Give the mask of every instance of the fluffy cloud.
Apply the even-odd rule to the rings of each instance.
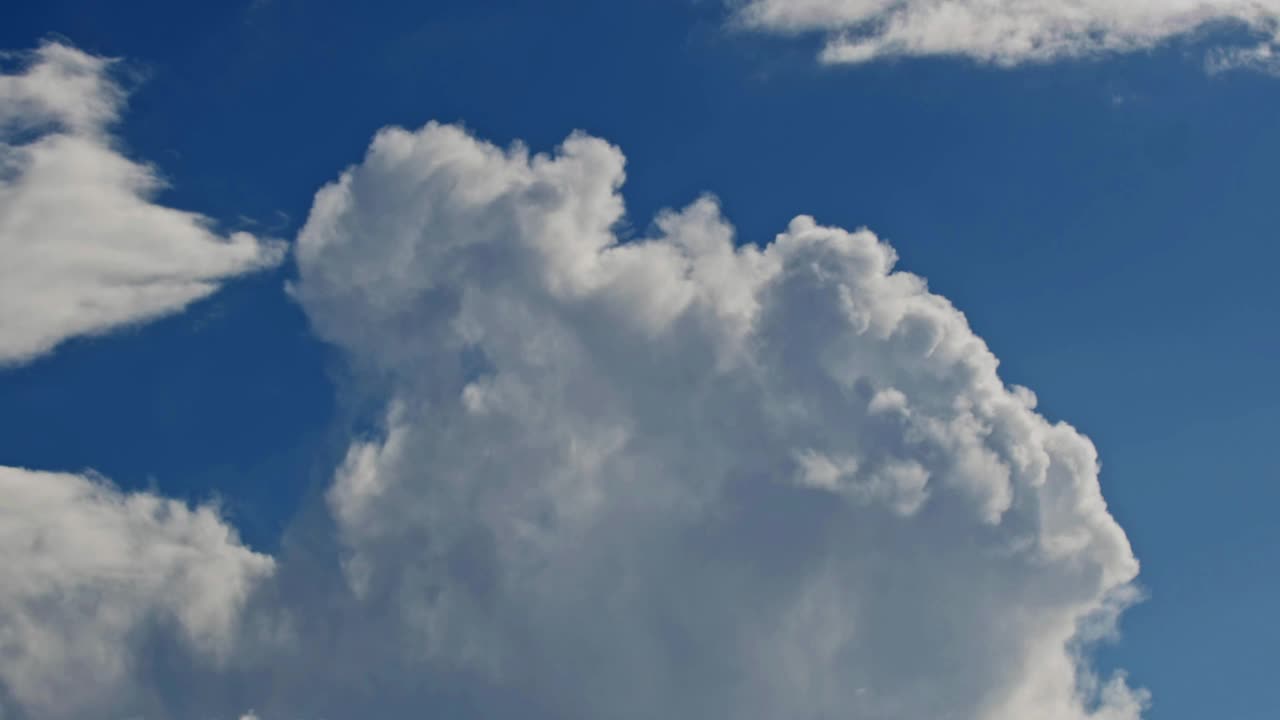
[[[492,146],[451,125],[381,131],[363,161],[319,192],[297,244],[298,279],[292,290],[317,332],[351,360],[350,394],[378,408],[373,430],[351,439],[322,502],[290,531],[278,561],[245,549],[215,510],[116,489],[99,478],[0,468],[0,716],[26,718],[159,717],[306,717],[477,716],[520,719],[789,718],[1137,720],[1145,693],[1091,671],[1086,654],[1131,600],[1138,564],[1100,494],[1097,453],[1085,436],[1036,414],[1033,393],[1001,382],[995,357],[955,308],[897,265],[893,249],[870,232],[825,227],[802,215],[768,244],[740,244],[712,197],[660,215],[646,237],[622,241],[624,157],[607,142],[576,133],[551,155]],[[201,218],[150,204],[155,174],[118,154],[106,131],[124,101],[103,60],[48,44],[21,74],[0,77],[0,252],[0,363],[25,360],[70,337],[173,310],[214,288],[217,279],[275,262],[279,249],[243,235],[219,239]]]
[[[23,362],[48,351],[69,337],[96,333],[176,311],[216,290],[219,280],[279,263],[284,247],[262,242],[245,232],[219,237],[205,217],[156,205],[150,198],[163,184],[153,168],[128,159],[117,147],[108,131],[122,109],[126,94],[109,76],[111,62],[53,42],[39,48],[20,72],[0,75],[0,256],[0,365]]]
[[[888,56],[959,55],[983,62],[1006,65],[1152,48],[1170,39],[1217,25],[1235,25],[1265,39],[1261,46],[1224,51],[1240,65],[1255,65],[1260,53],[1269,57],[1280,39],[1280,0],[747,0],[743,2],[730,0],[742,22],[751,27],[789,33],[817,31],[828,36],[821,58],[830,63],[861,63]]]
[[[339,547],[346,606],[310,623],[335,664],[304,695],[276,689],[252,703],[270,717],[320,709],[422,708],[407,698],[433,693],[489,718],[797,718],[1131,720],[1141,715],[1145,694],[1090,672],[1085,653],[1131,599],[1138,566],[1099,489],[1097,453],[1087,437],[1036,413],[1033,393],[1001,382],[994,355],[950,303],[896,265],[894,250],[867,230],[848,232],[801,216],[767,245],[739,244],[713,198],[659,216],[649,237],[622,242],[624,157],[597,138],[574,134],[553,155],[494,147],[456,127],[431,124],[417,131],[383,130],[361,163],[319,192],[296,249],[299,279],[293,290],[320,335],[346,352],[361,396],[382,399],[380,429],[353,441],[326,497]]]
[[[166,637],[195,663],[215,666],[227,659],[241,610],[252,588],[273,571],[273,560],[242,547],[235,534],[210,507],[194,508],[147,493],[123,493],[99,478],[40,472],[0,466],[0,659],[0,718],[7,700],[24,718],[115,717],[105,708],[139,707],[140,689],[155,684],[156,677],[144,677],[144,647],[153,653]]]

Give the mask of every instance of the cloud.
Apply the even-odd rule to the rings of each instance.
[[[350,361],[347,394],[377,407],[372,430],[351,436],[325,495],[290,530],[276,559],[246,549],[217,510],[116,489],[99,477],[0,468],[0,715],[7,718],[480,716],[498,719],[795,718],[1137,720],[1146,693],[1092,671],[1087,652],[1134,599],[1138,563],[1100,493],[1097,451],[1080,432],[1038,415],[1032,391],[1002,383],[996,358],[954,307],[896,264],[894,249],[868,230],[844,231],[800,215],[770,243],[741,243],[713,197],[659,215],[646,236],[622,242],[624,156],[602,139],[575,133],[550,155],[488,144],[454,125],[380,131],[364,159],[319,192],[296,245],[298,279],[291,289],[316,331]],[[4,136],[0,197],[0,295],[0,363],[29,360],[66,338],[177,310],[227,277],[278,261],[280,248],[245,235],[218,238],[201,217],[151,205],[155,173],[119,155],[108,133],[125,95],[108,77],[109,62],[60,45],[44,45],[22,73],[0,77],[0,123]]]
[[[363,161],[319,192],[296,246],[299,279],[292,290],[321,336],[346,352],[358,394],[382,399],[378,431],[354,438],[326,496],[339,547],[341,607],[295,607],[301,642],[323,645],[328,666],[307,663],[307,693],[290,692],[280,680],[251,704],[268,716],[351,712],[387,716],[436,702],[495,718],[797,718],[1133,720],[1141,715],[1146,693],[1091,672],[1086,652],[1132,599],[1138,564],[1101,496],[1097,451],[1079,431],[1038,415],[1033,393],[1001,382],[995,356],[948,301],[896,265],[894,249],[867,230],[847,231],[801,216],[768,244],[739,244],[713,197],[660,215],[648,237],[622,242],[615,231],[624,217],[622,152],[602,140],[576,133],[551,155],[493,146],[455,126],[432,124],[379,132]],[[316,581],[284,594],[315,598]]]
[[[103,708],[136,706],[141,691],[156,680],[145,676],[147,646],[167,638],[198,664],[216,665],[228,658],[241,609],[253,587],[273,572],[274,560],[246,549],[213,507],[192,507],[147,493],[124,493],[100,478],[0,466],[0,673],[0,717],[4,717],[5,697],[30,717],[50,718],[114,716]]]
[[[125,92],[110,76],[111,62],[58,43],[46,43],[29,56],[24,69],[0,76],[0,256],[0,365],[26,362],[74,336],[95,334],[176,311],[216,290],[221,280],[279,263],[284,246],[259,240],[245,232],[219,237],[204,216],[160,206],[151,199],[163,184],[155,169],[124,156],[109,132],[124,106]]]
[[[1241,47],[1219,48],[1210,53],[1206,60],[1206,66],[1211,73],[1218,73],[1241,69],[1257,71],[1280,76],[1280,43],[1268,42],[1264,41],[1252,46]]]
[[[1280,0],[745,0],[730,0],[739,21],[752,28],[785,33],[819,32],[827,38],[820,58],[827,63],[862,63],[886,57],[950,55],[1003,66],[1149,49],[1177,37],[1218,26],[1234,25],[1263,41],[1261,47],[1274,50],[1280,40]]]

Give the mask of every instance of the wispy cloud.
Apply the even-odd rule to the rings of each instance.
[[[739,22],[751,28],[784,33],[818,32],[827,38],[820,58],[827,63],[862,63],[886,57],[952,55],[1004,66],[1150,49],[1171,39],[1211,28],[1243,30],[1271,50],[1277,45],[1280,0],[745,0],[729,0]]]
[[[283,246],[240,232],[224,238],[212,230],[208,218],[158,205],[151,198],[163,183],[155,169],[125,156],[110,132],[126,101],[124,90],[111,78],[111,61],[56,43],[48,43],[26,58],[27,65],[15,73],[0,75],[0,254],[0,365],[24,362],[49,351],[68,338],[98,333],[176,311],[214,291],[225,278],[277,264],[283,258]]]

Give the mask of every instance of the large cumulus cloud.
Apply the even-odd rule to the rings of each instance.
[[[308,707],[334,707],[361,694],[408,698],[431,677],[463,678],[452,686],[511,700],[486,707],[488,716],[579,718],[800,718],[1133,720],[1145,699],[1119,678],[1095,678],[1085,653],[1131,598],[1138,563],[1100,494],[1097,451],[1079,431],[1036,414],[1034,394],[999,380],[996,358],[954,307],[916,276],[896,269],[894,250],[870,232],[826,227],[803,215],[767,244],[739,244],[712,197],[659,217],[647,237],[622,242],[623,154],[602,140],[576,133],[551,155],[493,146],[454,126],[431,124],[419,130],[387,129],[377,135],[365,159],[318,193],[296,248],[299,278],[293,290],[319,333],[350,358],[354,385],[383,406],[379,430],[354,438],[326,496],[341,559],[344,631],[326,640],[333,654],[366,670],[326,680]],[[278,692],[257,705],[266,718],[297,711],[297,698]]]
[[[1133,598],[1137,563],[1099,488],[1097,451],[1077,430],[1038,415],[1033,392],[1001,382],[995,357],[952,305],[897,265],[893,249],[867,230],[847,231],[798,216],[777,238],[740,242],[712,197],[660,215],[645,236],[622,240],[624,156],[605,141],[577,133],[550,155],[493,146],[452,125],[381,131],[364,159],[319,192],[296,245],[297,280],[290,289],[319,333],[349,360],[347,396],[376,409],[373,424],[345,443],[324,496],[291,528],[276,559],[247,550],[215,510],[118,490],[101,478],[0,467],[0,716],[24,718],[315,718],[441,716],[510,719],[773,718],[1136,720],[1145,694],[1090,670],[1087,651]],[[106,132],[123,98],[102,60],[49,44],[22,73],[0,79],[0,123],[6,130],[0,208],[0,363],[29,359],[66,338],[179,308],[226,276],[275,261],[279,250],[248,237],[217,238],[200,218],[151,204],[155,175],[116,152]]]
[[[1211,55],[1210,64],[1217,69],[1233,66],[1250,66],[1275,71],[1274,53],[1280,33],[1280,0],[728,0],[739,20],[751,27],[786,33],[819,32],[827,35],[822,60],[833,63],[858,63],[891,56],[955,55],[1003,66],[1152,48],[1173,38],[1216,27],[1243,29],[1257,41],[1241,47],[1220,48]]]
[[[25,67],[0,76],[0,277],[0,366],[28,361],[71,337],[98,333],[176,311],[216,290],[222,279],[275,264],[283,257],[281,245],[263,242],[244,232],[221,238],[203,216],[158,205],[151,198],[163,183],[154,169],[124,156],[109,132],[125,101],[124,89],[111,78],[111,62],[60,43],[46,43],[26,59]]]

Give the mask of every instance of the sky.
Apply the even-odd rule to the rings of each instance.
[[[0,581],[0,717],[267,720],[418,717],[1174,720],[1274,718],[1280,699],[1270,671],[1278,642],[1280,465],[1268,442],[1280,428],[1274,178],[1280,154],[1280,3],[1273,1],[753,0],[127,3],[52,0],[7,10],[0,26]]]

